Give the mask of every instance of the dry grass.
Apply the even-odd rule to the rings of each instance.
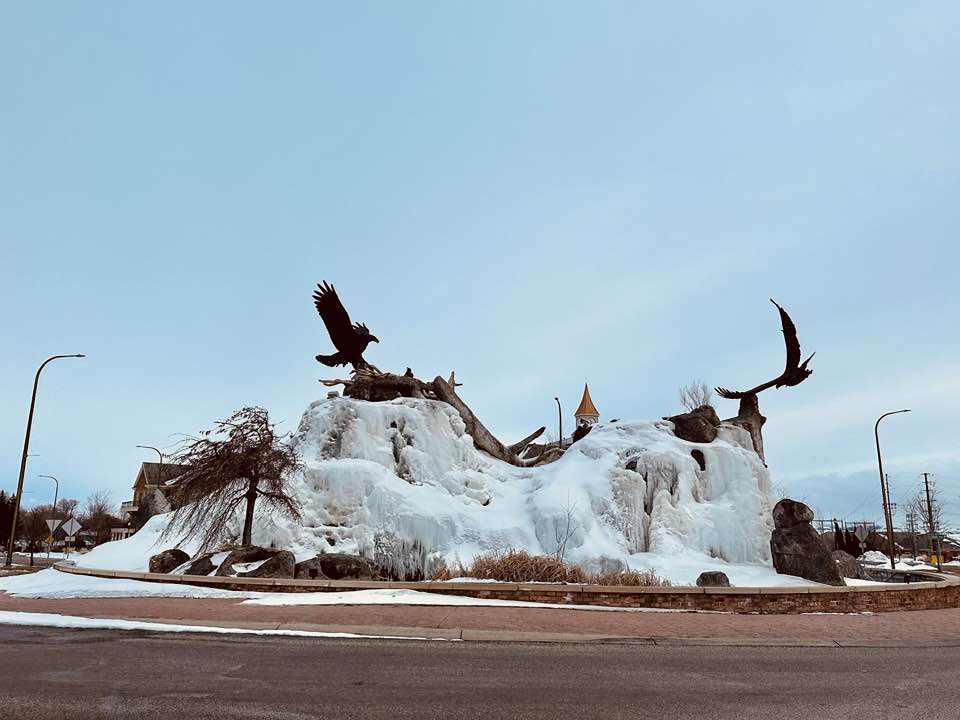
[[[591,576],[590,583],[595,585],[657,587],[671,587],[672,583],[668,580],[659,576],[651,570],[627,570],[622,572],[596,573]]]
[[[622,572],[588,573],[579,566],[550,556],[535,556],[521,550],[510,549],[476,556],[468,568],[461,565],[451,569],[443,560],[435,564],[431,573],[431,580],[443,581],[458,577],[471,577],[480,579],[519,583],[526,582],[571,583],[613,586],[617,585],[636,586],[669,587],[671,583],[650,571],[627,570]]]

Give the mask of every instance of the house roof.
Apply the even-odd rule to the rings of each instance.
[[[590,395],[588,385],[585,383],[582,399],[579,406],[575,412],[575,416],[590,416],[599,418],[600,415],[594,404]]]
[[[167,483],[171,480],[185,472],[189,466],[185,464],[165,463],[143,462],[137,477],[138,482],[142,476],[146,484],[151,485],[157,485],[158,478],[162,479],[163,483]]]

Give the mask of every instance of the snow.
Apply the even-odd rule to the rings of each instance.
[[[669,421],[600,423],[556,462],[539,468],[517,468],[476,451],[459,414],[444,402],[410,399],[371,403],[339,397],[311,403],[292,441],[304,460],[304,471],[293,480],[293,494],[302,502],[302,524],[258,511],[253,534],[254,544],[292,550],[299,561],[320,552],[352,553],[367,556],[398,571],[427,571],[440,559],[452,566],[467,564],[478,553],[514,548],[550,555],[565,544],[565,558],[592,570],[614,559],[636,569],[650,569],[678,584],[693,584],[701,571],[722,570],[738,586],[811,585],[805,580],[776,574],[770,563],[770,476],[741,428],[724,424],[716,441],[699,445],[675,438]],[[177,539],[157,540],[170,516],[156,516],[131,538],[102,545],[76,561],[82,566],[145,571],[150,555],[175,544]],[[690,453],[694,448],[703,451],[707,469],[702,472]],[[229,537],[239,536],[239,515],[229,528]],[[188,541],[181,546],[191,555],[197,548]]]
[[[466,606],[509,607],[626,612],[701,612],[674,609],[609,607],[594,605],[561,604],[503,600],[440,594],[404,589],[376,589],[335,593],[273,593],[260,597],[244,600],[243,604],[270,606],[335,605],[365,605],[372,604],[438,606]]]
[[[77,629],[104,629],[157,632],[276,636],[319,638],[327,638],[428,640],[423,637],[382,636],[364,635],[347,633],[273,629],[255,629],[209,626],[186,625],[104,618],[92,618],[46,613],[34,613],[10,611],[0,611],[0,625],[40,626]]]
[[[883,568],[888,568],[890,564],[889,556],[879,551],[868,551],[861,556],[860,560],[867,565],[880,566]],[[927,563],[922,561],[909,559],[909,560],[899,559],[895,565],[895,569],[903,571],[919,570],[928,571],[936,571],[936,567]]]
[[[0,591],[5,591],[9,594],[24,597],[61,599],[66,598],[130,597],[230,598],[256,597],[262,593],[248,593],[193,586],[176,583],[150,583],[134,580],[107,578],[68,574],[51,568],[30,574],[0,578]]]
[[[686,612],[679,610],[665,610],[642,608],[618,608],[601,606],[554,604],[467,597],[402,589],[382,589],[336,592],[298,593],[282,593],[222,590],[176,584],[150,583],[133,580],[102,578],[64,573],[52,568],[29,575],[0,578],[0,590],[17,597],[59,599],[133,597],[207,598],[242,600],[246,603],[268,606],[324,605],[399,605],[557,608],[583,610],[636,612]]]
[[[246,563],[235,563],[233,566],[233,571],[232,576],[236,576],[240,574],[252,572],[265,563],[266,563],[269,558],[265,559]]]

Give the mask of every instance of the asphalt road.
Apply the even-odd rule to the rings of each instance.
[[[639,644],[542,644],[327,640],[293,638],[229,637],[0,626],[0,717],[18,720],[38,718],[161,718],[165,720],[255,718],[560,718],[730,718],[760,720],[771,718],[956,719],[960,713],[960,648],[905,648],[663,647]]]

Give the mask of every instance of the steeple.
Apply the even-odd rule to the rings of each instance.
[[[576,423],[577,427],[593,425],[599,421],[600,415],[593,402],[589,390],[588,385],[585,383],[583,394],[580,404],[575,413]]]

